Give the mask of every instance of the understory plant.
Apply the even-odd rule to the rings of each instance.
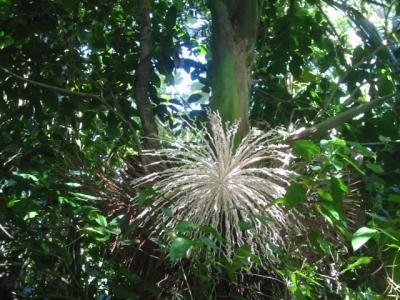
[[[209,113],[210,124],[209,129],[205,127],[197,129],[189,124],[190,138],[170,141],[166,148],[148,151],[144,154],[155,159],[147,167],[152,168],[159,166],[159,170],[134,181],[135,187],[151,184],[154,191],[152,206],[158,208],[169,208],[173,217],[162,213],[162,221],[157,224],[152,223],[153,217],[157,210],[150,208],[144,210],[139,217],[144,223],[153,228],[153,232],[161,233],[164,227],[173,228],[180,222],[187,222],[196,226],[208,225],[219,231],[227,243],[224,251],[227,256],[231,255],[235,248],[245,245],[250,245],[252,250],[257,253],[272,254],[272,246],[284,247],[290,236],[302,232],[302,225],[294,215],[294,210],[288,211],[273,201],[284,196],[290,183],[290,177],[296,174],[288,168],[292,156],[287,145],[279,143],[277,131],[273,130],[265,133],[253,131],[246,135],[238,146],[234,145],[238,124],[224,124],[217,113]]]

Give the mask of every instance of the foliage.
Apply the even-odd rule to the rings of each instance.
[[[399,82],[399,24],[400,6],[397,1],[371,0],[360,1],[302,0],[256,1],[261,9],[253,19],[237,18],[244,2],[215,0],[205,1],[162,0],[150,1],[150,66],[144,108],[151,111],[160,136],[152,155],[143,155],[146,135],[140,104],[135,98],[143,48],[141,14],[137,1],[20,1],[0,0],[0,299],[139,299],[143,298],[194,299],[220,298],[241,299],[316,299],[320,298],[387,299],[400,297],[400,185],[398,86]],[[234,129],[220,127],[215,115],[211,119],[211,129],[204,124],[210,96],[219,85],[211,71],[215,48],[210,47],[213,13],[208,6],[213,1],[227,3],[232,26],[244,25],[231,49],[234,54],[248,28],[256,42],[245,49],[246,69],[239,74],[228,73],[229,77],[249,80],[249,119],[253,130],[241,144],[231,141]],[[216,179],[225,166],[236,167],[244,174],[229,185],[230,197],[221,197],[216,210],[205,200],[215,200],[215,194],[228,183]],[[285,128],[287,145],[277,147],[269,134],[271,128]],[[379,104],[362,111],[362,115],[343,118],[343,113],[372,102]],[[177,79],[186,77],[191,79],[191,89],[181,92]],[[292,162],[282,167],[278,160],[292,155]],[[232,205],[240,203],[243,207],[229,210]],[[241,160],[247,155],[252,165]],[[224,39],[215,41],[224,47]],[[243,208],[254,213],[245,215]]]

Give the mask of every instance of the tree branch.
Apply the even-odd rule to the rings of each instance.
[[[3,233],[9,238],[13,240],[14,238],[0,223],[0,228]]]
[[[286,144],[291,144],[296,141],[301,139],[310,138],[317,136],[329,130],[337,127],[349,121],[355,117],[372,109],[384,103],[385,101],[398,95],[398,92],[396,92],[366,103],[361,104],[348,110],[338,114],[338,115],[323,121],[300,132],[292,135],[286,140]]]
[[[63,94],[71,95],[81,97],[93,98],[99,101],[104,105],[118,117],[122,122],[126,124],[132,133],[133,139],[137,146],[139,155],[142,160],[142,153],[142,149],[141,144],[137,135],[135,129],[129,120],[116,108],[112,106],[108,103],[106,99],[96,94],[73,91],[68,89],[50,85],[45,83],[29,79],[19,75],[0,65],[0,70],[22,81],[42,88],[59,92]],[[145,167],[144,161],[142,161],[144,169]]]

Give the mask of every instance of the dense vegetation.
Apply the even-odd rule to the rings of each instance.
[[[400,131],[399,80],[400,62],[400,4],[395,0],[336,1],[332,0],[198,0],[32,1],[0,0],[0,299],[400,299]]]

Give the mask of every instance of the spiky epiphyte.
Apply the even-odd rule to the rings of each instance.
[[[174,218],[163,217],[164,225],[171,227],[176,223],[183,220],[199,225],[210,225],[218,230],[230,244],[238,246],[245,243],[252,246],[255,251],[268,250],[273,243],[283,247],[288,232],[295,231],[301,227],[289,212],[285,212],[280,206],[271,205],[275,199],[283,196],[289,183],[289,176],[292,172],[286,168],[291,155],[287,150],[287,146],[276,143],[276,131],[271,131],[266,133],[250,132],[237,147],[234,141],[237,125],[223,124],[218,114],[209,112],[210,126],[208,131],[205,127],[200,130],[190,127],[191,132],[196,136],[190,141],[174,140],[168,148],[159,150],[149,151],[147,155],[154,156],[158,161],[152,165],[160,163],[169,166],[163,170],[152,173],[133,182],[136,187],[150,183],[157,194],[152,204],[156,207],[163,207],[173,199],[170,207],[174,214]],[[149,221],[154,214],[154,210],[146,210],[139,217],[145,221]]]

